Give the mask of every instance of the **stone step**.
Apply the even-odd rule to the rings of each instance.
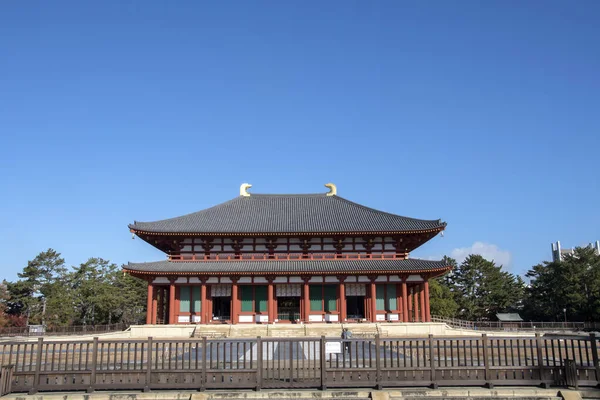
[[[503,396],[493,396],[492,398],[495,400],[509,399],[512,400],[564,400],[560,397],[552,396],[510,396],[507,395]],[[426,399],[431,400],[443,399],[462,400],[490,400],[490,396],[447,396],[443,397],[429,396]],[[389,397],[389,400],[423,400],[423,397]]]
[[[495,400],[564,400],[560,397],[550,397],[528,396],[521,397],[513,396],[496,396],[492,398]],[[466,400],[490,400],[490,397],[480,397],[474,396],[472,397],[441,397],[438,399]],[[390,397],[389,400],[423,400],[423,397]],[[428,400],[436,400],[436,396],[432,398],[428,398]]]
[[[230,332],[230,337],[241,338],[255,338],[259,336],[263,337],[268,335],[268,327],[265,325],[257,325],[249,327],[250,326],[236,325],[232,325]]]
[[[271,337],[286,338],[302,337],[306,336],[305,325],[268,325],[268,332],[267,336]]]
[[[321,326],[316,326],[306,325],[306,336],[315,337],[325,336],[328,337],[341,337],[342,329],[341,325]]]
[[[230,336],[230,332],[231,328],[229,325],[218,326],[214,326],[198,325],[194,330],[191,337],[198,338],[204,337],[211,338],[224,338]]]
[[[320,399],[325,400],[371,400],[371,394],[369,390],[354,390],[350,389],[344,390],[333,390],[321,391],[312,389],[306,390],[290,388],[291,389],[266,389],[259,392],[242,391],[214,392],[213,393],[205,392],[202,394],[208,394],[210,400],[223,400],[240,398],[247,399],[252,399],[287,400],[291,399],[296,400],[316,400]]]

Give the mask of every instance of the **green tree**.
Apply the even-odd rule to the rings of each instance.
[[[134,323],[139,323],[145,314],[146,300],[146,286],[143,281],[122,273],[115,264],[101,258],[91,258],[76,268],[70,275],[70,279],[74,302],[77,312],[77,323],[84,324],[109,324],[117,322]]]
[[[502,270],[502,266],[496,266],[494,262],[487,260],[479,255],[469,255],[447,278],[445,282],[453,293],[455,301],[459,304],[458,317],[469,320],[493,319],[496,313],[506,311],[517,311],[521,308],[525,285],[521,278]]]
[[[28,324],[39,324],[44,322],[48,297],[53,291],[53,285],[65,277],[66,270],[64,262],[59,253],[52,249],[49,249],[38,254],[33,260],[29,261],[27,265],[18,276],[20,279],[13,283],[7,283],[7,290],[10,296],[8,303],[9,312],[21,314],[26,316]]]
[[[120,295],[116,304],[114,310],[118,320],[128,325],[144,323],[146,315],[147,287],[147,283],[141,279],[133,277],[118,270],[115,274],[115,286],[119,291]]]
[[[450,289],[443,280],[438,278],[439,279],[431,279],[429,282],[430,304],[431,314],[437,316],[449,318],[455,318],[459,307],[454,298],[453,294]]]
[[[591,247],[575,248],[573,254],[565,256],[562,261],[546,262],[535,266],[525,275],[531,280],[524,303],[524,313],[530,320],[555,321],[564,321],[565,315],[569,321],[596,321],[600,319],[600,256]]]

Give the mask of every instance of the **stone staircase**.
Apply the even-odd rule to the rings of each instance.
[[[352,389],[324,391],[289,389],[276,389],[272,390],[259,392],[250,392],[238,393],[234,391],[230,391],[225,393],[219,392],[211,393],[193,394],[189,400],[233,400],[237,399],[272,400],[367,400],[372,400],[371,392],[367,390],[360,390]]]
[[[274,324],[272,325],[268,325],[268,332],[267,336],[272,337],[285,338],[302,337],[306,336],[306,331],[305,329],[306,325],[294,324],[290,325],[286,324],[278,325]]]
[[[341,337],[342,329],[346,327],[351,330],[353,338],[373,338],[378,334],[384,336],[388,336],[380,331],[379,324],[368,323],[362,324],[322,324],[292,324],[244,325],[197,325],[191,335],[194,338],[227,338],[225,337],[240,338],[273,337],[284,338],[307,337]]]
[[[225,338],[231,336],[231,329],[232,325],[197,325],[191,335],[191,337],[196,338],[200,338],[204,337],[211,338]]]
[[[230,333],[230,337],[235,338],[256,338],[259,336],[264,337],[268,335],[268,325],[231,325]]]
[[[428,400],[444,400],[448,399],[455,400],[518,400],[567,400],[566,392],[579,395],[573,391],[559,391],[555,389],[542,389],[534,387],[526,387],[524,388],[497,388],[493,389],[477,388],[462,388],[430,389],[423,389],[419,388],[411,389],[394,390],[392,389],[380,392],[376,391],[371,393],[372,399],[377,400],[421,400],[425,397]]]
[[[363,324],[342,324],[342,328],[348,328],[352,334],[352,338],[358,339],[367,338],[375,338],[376,334],[380,334],[379,324],[373,323],[365,323]],[[341,328],[340,330],[340,336],[341,334]]]
[[[342,330],[342,326],[339,324],[310,324],[305,326],[306,332],[306,336],[313,337],[319,337],[323,336],[330,337],[341,337]]]

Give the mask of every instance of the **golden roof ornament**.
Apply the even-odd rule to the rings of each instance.
[[[240,187],[240,196],[249,197],[250,197],[250,192],[249,194],[248,189],[252,187],[252,185],[247,183],[243,183]]]
[[[327,183],[327,184],[323,185],[331,190],[327,193],[325,194],[328,196],[333,196],[337,195],[337,188],[335,184],[331,183]]]

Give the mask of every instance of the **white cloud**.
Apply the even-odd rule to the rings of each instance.
[[[472,254],[476,254],[480,255],[486,259],[494,261],[496,265],[501,265],[506,268],[510,268],[512,257],[511,253],[505,250],[501,250],[497,245],[480,242],[475,242],[471,247],[456,248],[451,252],[450,256],[455,259],[459,264],[463,262],[468,255]]]

